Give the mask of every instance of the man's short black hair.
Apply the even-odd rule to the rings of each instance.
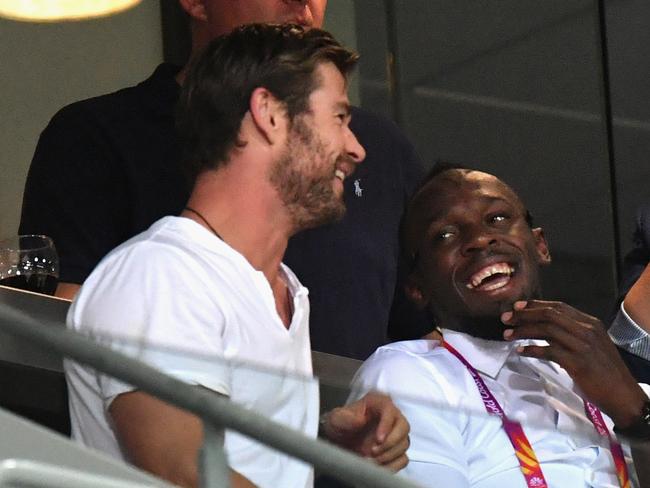
[[[332,62],[343,76],[347,76],[358,60],[358,54],[341,46],[328,32],[315,28],[307,30],[298,25],[252,24],[237,28],[230,33],[216,38],[206,48],[193,65],[182,89],[178,107],[177,125],[184,149],[183,157],[188,174],[193,179],[202,169],[213,169],[224,163],[233,149],[241,144],[238,137],[242,120],[249,108],[250,97],[256,88],[263,87],[269,90],[277,99],[285,104],[289,120],[309,109],[309,96],[319,85],[320,81],[314,72],[321,63]]]

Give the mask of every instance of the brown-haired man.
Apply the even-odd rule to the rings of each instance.
[[[180,164],[180,145],[174,123],[174,107],[189,66],[211,39],[243,24],[255,22],[295,23],[308,27],[322,27],[327,1],[320,0],[178,0],[189,19],[192,43],[191,59],[182,69],[167,63],[160,65],[151,77],[136,86],[69,105],[56,114],[41,135],[29,172],[24,195],[20,232],[46,234],[53,238],[60,256],[61,272],[57,296],[71,297],[96,265],[109,251],[165,215],[178,215],[186,203],[190,190]],[[367,151],[366,162],[354,176],[343,182],[348,213],[339,223],[301,232],[290,240],[285,259],[310,291],[312,347],[318,351],[364,359],[386,341],[389,318],[395,295],[398,312],[405,299],[396,287],[398,262],[398,225],[407,199],[421,175],[421,168],[412,146],[392,123],[353,106],[351,128]],[[418,316],[394,313],[399,330],[418,329]]]
[[[613,426],[629,434],[650,436],[650,400],[631,376],[600,321],[563,303],[540,300],[539,268],[550,263],[549,249],[541,228],[534,228],[529,214],[516,192],[493,175],[467,169],[442,168],[434,172],[410,202],[404,224],[404,245],[413,263],[407,294],[419,305],[430,309],[443,337],[433,332],[429,339],[407,341],[381,347],[363,366],[356,381],[360,391],[375,389],[389,391],[411,424],[410,462],[404,473],[426,486],[486,487],[614,487],[626,487],[625,476],[634,477],[629,452],[621,451],[610,441]]]
[[[227,396],[237,403],[315,437],[318,421],[318,390],[311,378],[308,293],[288,267],[281,262],[289,237],[298,231],[340,218],[345,210],[342,183],[366,154],[349,128],[349,106],[345,76],[356,61],[356,55],[340,46],[328,33],[317,29],[305,31],[299,26],[253,24],[216,39],[195,63],[181,94],[180,131],[189,145],[186,158],[196,180],[188,203],[180,217],[167,216],[110,253],[91,274],[76,297],[69,314],[69,326],[96,336],[117,336],[143,345],[137,356],[176,377]],[[86,444],[122,458],[182,486],[197,486],[197,457],[202,435],[201,421],[146,394],[75,364],[67,366],[73,436]],[[353,406],[330,412],[323,430],[326,435],[395,470],[405,466],[408,425],[387,396],[369,395]],[[236,486],[308,487],[313,476],[310,467],[236,433],[226,433],[225,446]],[[220,96],[223,86],[239,92],[234,98]],[[166,354],[159,347],[175,348],[189,356]],[[197,354],[207,358],[204,362],[192,360]],[[105,337],[116,348],[123,343]]]

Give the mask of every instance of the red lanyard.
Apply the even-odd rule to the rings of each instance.
[[[600,411],[594,404],[584,399],[585,408],[585,412],[592,422],[597,432],[602,436],[608,439],[610,445],[610,449],[615,463],[619,483],[622,488],[630,488],[631,484],[621,444],[612,436],[607,427]]]
[[[541,467],[520,423],[508,419],[504,411],[474,367],[452,346],[447,342],[443,340],[442,345],[460,361],[468,370],[476,385],[487,412],[501,418],[504,430],[512,445],[529,488],[549,488],[542,472]],[[584,401],[586,414],[592,422],[597,432],[609,440],[610,448],[616,468],[617,474],[621,488],[630,488],[630,481],[624,456],[621,446],[609,432],[599,409],[590,402]]]

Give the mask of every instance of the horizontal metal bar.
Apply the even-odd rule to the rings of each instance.
[[[17,459],[5,459],[0,462],[0,487],[11,488],[19,487],[46,488],[152,488],[151,484],[123,480],[103,475],[94,474],[33,460]]]
[[[307,437],[303,434],[230,402],[227,398],[177,380],[142,362],[100,345],[83,335],[42,320],[38,321],[21,311],[2,303],[0,307],[0,328],[14,335],[28,340],[38,347],[53,351],[119,379],[163,400],[189,411],[204,419],[241,433],[308,463],[324,473],[348,483],[370,488],[415,488],[419,485],[411,481],[395,476],[388,470],[374,465],[349,452],[325,442]]]

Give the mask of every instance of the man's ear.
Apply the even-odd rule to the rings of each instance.
[[[532,231],[535,241],[539,264],[543,265],[547,265],[551,263],[551,256],[548,244],[546,239],[542,228],[533,228]]]
[[[192,18],[201,21],[207,21],[207,15],[204,3],[204,0],[179,0],[179,2],[184,11]]]
[[[409,300],[415,304],[417,308],[421,310],[425,308],[428,304],[428,299],[426,299],[419,284],[416,281],[412,274],[406,279],[406,283],[404,285],[405,294]]]
[[[249,109],[253,122],[259,131],[269,144],[273,145],[278,141],[286,136],[286,130],[288,122],[285,105],[281,102],[267,89],[262,87],[257,87],[250,96]]]

